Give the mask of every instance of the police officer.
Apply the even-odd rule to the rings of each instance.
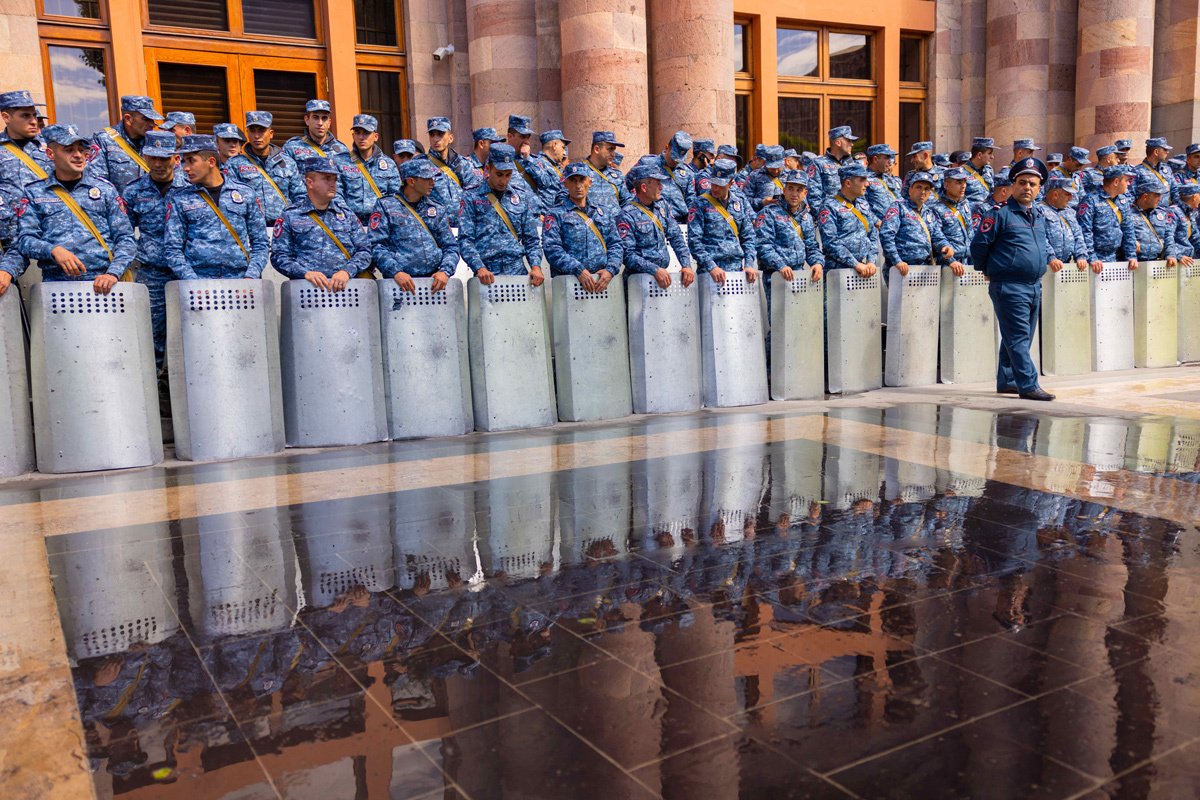
[[[1173,209],[1176,215],[1176,241],[1180,254],[1180,263],[1184,266],[1190,266],[1195,258],[1200,252],[1200,228],[1197,224],[1197,209],[1200,209],[1200,183],[1185,183],[1175,188],[1176,203]]]
[[[398,139],[393,142],[393,154],[392,158],[398,170],[406,163],[414,158],[418,155],[418,149],[417,142],[411,139]],[[403,178],[401,175],[401,186],[403,183]]]
[[[1081,272],[1089,267],[1087,245],[1078,221],[1078,216],[1071,204],[1072,197],[1079,191],[1076,184],[1070,177],[1063,175],[1052,175],[1047,182],[1041,208],[1050,220],[1049,231],[1049,238],[1052,251],[1060,263],[1073,261]]]
[[[973,264],[989,278],[989,290],[1002,336],[997,375],[997,392],[1016,393],[1023,399],[1047,401],[1055,398],[1039,386],[1038,374],[1030,353],[1032,338],[1039,315],[1041,299],[1041,278],[1047,268],[1062,269],[1050,247],[1048,230],[1052,220],[1035,206],[1035,201],[1047,172],[1043,163],[1033,158],[1026,158],[1012,165],[1013,193],[1004,207],[986,210],[971,246]]]
[[[510,187],[519,191],[528,198],[534,193],[532,188],[531,177],[526,166],[532,155],[531,140],[533,133],[531,117],[517,114],[511,114],[508,118],[508,125],[504,141],[515,149],[516,157],[514,161],[515,171],[510,182]],[[538,198],[531,198],[536,202]]]
[[[1177,200],[1177,188],[1185,184],[1200,184],[1200,143],[1192,143],[1187,146],[1185,153],[1185,162],[1183,168],[1175,171],[1172,198],[1173,203]]]
[[[784,170],[797,170],[801,168],[801,163],[800,154],[793,148],[786,148],[784,151]]]
[[[114,186],[97,174],[85,174],[91,149],[88,138],[81,135],[73,125],[51,125],[43,131],[53,168],[47,178],[27,184],[15,209],[18,220],[16,249],[24,258],[39,261],[44,281],[91,280],[96,294],[107,294],[126,271],[136,255],[137,245],[123,202]],[[6,289],[12,278],[20,277],[7,270],[0,273],[0,289]],[[23,264],[7,259],[4,264],[14,271],[24,268]]]
[[[293,159],[272,143],[274,135],[273,116],[270,112],[256,110],[245,113],[247,141],[241,153],[230,158],[223,167],[226,176],[249,187],[262,208],[268,225],[273,226],[287,206],[302,199],[305,195],[304,182]]]
[[[1118,163],[1115,145],[1106,145],[1096,149],[1096,163],[1083,169],[1080,174],[1081,191],[1078,200],[1084,200],[1087,195],[1103,189],[1103,169]]]
[[[459,161],[457,172],[465,191],[469,191],[479,186],[485,179],[485,166],[488,162],[488,155],[492,144],[504,142],[504,138],[492,127],[483,127],[472,130],[473,148],[471,153]],[[519,191],[518,187],[514,186],[510,183],[510,188]]]
[[[1043,148],[1037,146],[1032,138],[1020,138],[1014,140],[1012,145],[1013,155],[1013,159],[1010,163],[1010,167],[1018,161],[1023,161],[1033,157],[1036,152]]]
[[[902,186],[906,192],[914,174],[922,172],[929,174],[934,177],[935,185],[940,184],[941,174],[944,169],[933,162],[933,142],[924,141],[915,143],[908,154],[910,169],[905,175]]]
[[[907,276],[910,264],[932,264],[939,258],[950,259],[955,252],[944,236],[940,215],[928,201],[933,192],[935,179],[933,174],[918,172],[911,175],[904,198],[893,203],[886,212],[879,229],[879,237],[887,263],[896,268],[902,277]]]
[[[652,274],[660,288],[668,288],[673,281],[669,271],[671,260],[668,243],[681,266],[681,280],[684,287],[690,286],[695,278],[691,255],[680,227],[661,201],[662,187],[671,178],[655,164],[634,167],[629,172],[626,183],[632,188],[633,198],[622,211],[617,222],[617,230],[622,242],[622,258],[628,274]]]
[[[764,162],[762,167],[751,174],[746,191],[752,210],[756,212],[761,210],[765,206],[776,202],[783,192],[783,185],[780,179],[780,175],[784,166],[784,147],[777,145],[764,147]]]
[[[181,143],[184,136],[195,134],[196,122],[194,113],[182,111],[172,111],[166,113],[165,120],[158,126],[163,130],[169,131],[175,136],[177,148]]]
[[[1006,165],[995,172],[993,184],[993,190],[991,196],[984,203],[972,206],[972,226],[977,230],[984,210],[988,208],[998,208],[1004,206],[1011,195],[1012,182],[1009,178],[1009,167]]]
[[[167,198],[167,219],[165,245],[167,263],[178,280],[189,280],[211,278],[260,278],[268,260],[269,244],[262,211],[251,188],[223,175],[217,163],[215,137],[203,135],[188,136],[177,152],[189,185],[172,191]]]
[[[1102,190],[1091,194],[1081,200],[1077,208],[1077,216],[1086,247],[1088,259],[1095,273],[1102,272],[1102,263],[1126,259],[1131,269],[1136,269],[1136,233],[1133,229],[1133,219],[1128,187],[1132,169],[1127,165],[1119,164],[1104,168]]]
[[[562,190],[563,170],[566,165],[566,149],[570,143],[561,130],[554,129],[540,134],[541,151],[535,156],[525,159],[523,163],[527,182],[537,195],[539,209],[551,208],[557,204]]]
[[[677,223],[682,224],[686,223],[689,209],[694,205],[695,193],[692,168],[685,161],[694,144],[688,132],[680,130],[674,133],[663,152],[654,158],[661,171],[668,175],[668,181],[662,185],[662,200]]]
[[[1117,159],[1119,164],[1127,164],[1129,154],[1132,149],[1132,140],[1128,139],[1120,139],[1113,143],[1117,153]]]
[[[360,114],[353,117],[352,134],[352,148],[349,152],[336,154],[329,159],[340,172],[337,184],[338,195],[364,225],[381,197],[393,194],[399,190],[399,174],[395,164],[378,146],[378,121],[372,115]],[[311,189],[308,193],[311,199]]]
[[[697,138],[693,140],[692,157],[689,163],[692,172],[693,184],[693,191],[695,191],[695,177],[701,172],[709,168],[716,157],[716,149],[715,140],[706,138]]]
[[[624,147],[623,143],[618,142],[613,131],[594,131],[592,138],[591,150],[583,163],[590,170],[596,189],[591,195],[592,202],[603,207],[615,217],[629,200],[629,193],[625,185],[622,173],[613,165],[613,158],[618,147]]]
[[[463,198],[463,183],[458,172],[464,167],[460,163],[462,157],[453,148],[454,137],[449,119],[443,116],[430,117],[427,122],[427,132],[429,144],[428,155],[431,163],[440,170],[431,197],[436,204],[454,214],[459,207]]]
[[[818,214],[832,199],[838,192],[841,183],[839,175],[839,168],[853,162],[853,143],[860,138],[854,135],[850,126],[836,126],[828,131],[829,145],[824,154],[814,160],[809,175],[809,191],[808,204]],[[814,175],[820,179],[814,181]]]
[[[142,153],[151,171],[126,187],[122,194],[131,224],[137,229],[137,258],[133,265],[135,280],[147,287],[150,303],[154,350],[158,369],[163,370],[166,329],[165,284],[176,278],[167,263],[164,248],[165,240],[167,196],[170,191],[188,185],[184,174],[178,169],[174,134],[169,131],[148,131]]]
[[[223,170],[230,159],[240,154],[246,138],[235,124],[226,122],[214,125],[213,134],[217,141],[218,153],[218,160]]]
[[[788,283],[794,279],[794,269],[811,268],[811,281],[816,282],[822,279],[824,258],[816,236],[815,225],[806,203],[808,184],[807,176],[801,170],[786,170],[781,175],[784,191],[778,202],[769,204],[760,211],[755,220],[755,239],[759,265],[764,273],[764,285],[769,310],[771,287],[770,273],[777,270]]]
[[[44,149],[43,138],[39,135],[36,106],[28,90],[15,90],[0,94],[0,119],[4,124],[4,131],[0,135],[0,207],[9,213],[0,222],[0,246],[6,249],[11,246],[16,234],[17,223],[14,209],[26,185],[34,181],[46,179],[52,169],[51,161]]]
[[[1044,163],[1047,167],[1049,174],[1053,174],[1057,168],[1061,166],[1063,162],[1063,154],[1054,152],[1048,153]]]
[[[444,289],[455,272],[459,257],[459,242],[450,229],[450,220],[456,217],[431,201],[431,195],[440,170],[426,157],[422,156],[408,160],[399,168],[402,185],[400,191],[380,199],[368,222],[369,235],[375,262],[385,278],[392,278],[402,290],[415,294],[414,277],[432,277],[432,291],[437,292]]]
[[[569,165],[563,173],[567,199],[545,212],[543,219],[542,247],[553,276],[570,275],[576,276],[584,290],[591,293],[603,292],[621,270],[623,246],[616,228],[616,219],[608,210],[589,201],[589,191],[592,185],[591,172],[583,163],[576,162]]]
[[[991,194],[994,186],[994,172],[992,167],[995,151],[995,140],[991,137],[973,137],[969,159],[961,165],[968,175],[965,193],[966,200],[975,205],[985,202]]]
[[[1149,178],[1157,179],[1162,185],[1169,187],[1174,181],[1172,168],[1166,163],[1166,159],[1172,148],[1164,137],[1153,137],[1146,139],[1146,158],[1135,168],[1133,184],[1134,191],[1145,180],[1150,185]],[[1169,191],[1160,196],[1160,205],[1166,209],[1170,203]]]
[[[900,180],[889,172],[897,154],[888,144],[875,144],[867,148],[867,167],[869,174],[865,197],[875,217],[881,220],[890,206],[900,198],[902,191]]]
[[[736,163],[728,159],[719,159],[712,165],[708,191],[697,197],[695,206],[689,212],[688,245],[700,273],[709,273],[716,283],[723,285],[726,271],[745,271],[747,281],[752,283],[757,279],[755,234],[748,206],[731,192],[730,187],[737,169]]]
[[[515,150],[506,144],[499,143],[491,146],[484,183],[464,195],[460,223],[460,246],[463,259],[483,285],[493,284],[495,275],[529,275],[532,286],[541,286],[545,277],[541,270],[542,249],[537,229],[536,210],[509,185],[514,168]]]
[[[305,177],[306,199],[288,207],[274,229],[274,241],[272,245],[272,264],[277,271],[291,279],[304,279],[317,288],[335,292],[343,290],[351,277],[368,269],[371,263],[371,247],[366,233],[350,206],[341,198],[338,183],[342,168],[332,163],[331,159],[318,157],[302,161],[298,167]]]
[[[877,273],[878,247],[877,231],[878,223],[864,197],[868,177],[867,170],[855,162],[839,168],[840,187],[817,216],[825,258],[825,270],[853,269],[862,277],[869,277]]]
[[[1141,262],[1165,259],[1168,266],[1176,266],[1179,253],[1175,230],[1176,218],[1170,207],[1161,206],[1162,197],[1170,193],[1169,184],[1152,175],[1142,173],[1136,178],[1134,192],[1136,198],[1131,215],[1135,221],[1133,226],[1136,245],[1137,260]]]
[[[88,167],[89,172],[106,179],[120,190],[149,170],[141,155],[145,134],[165,118],[154,108],[151,97],[128,95],[121,98],[122,120],[114,126],[107,127],[93,135],[93,155]]]
[[[1075,191],[1068,194],[1069,205],[1072,210],[1076,209],[1084,188],[1084,184],[1082,171],[1092,163],[1089,158],[1090,151],[1083,147],[1073,146],[1068,151],[1059,166],[1050,171],[1050,177],[1058,176],[1067,178],[1072,184]]]
[[[331,157],[336,154],[348,152],[349,148],[334,136],[331,130],[332,124],[331,106],[328,100],[312,99],[306,103],[303,119],[305,130],[304,134],[290,138],[281,149],[295,161],[316,157]]]
[[[965,164],[950,169],[943,175],[942,190],[934,210],[940,215],[942,232],[947,242],[955,251],[949,265],[956,277],[965,273],[965,266],[970,265],[970,241],[974,234],[972,204],[967,198],[967,187],[975,180],[965,168]]]

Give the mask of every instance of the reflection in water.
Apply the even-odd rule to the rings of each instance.
[[[1068,493],[1082,480],[1104,483],[1119,498],[1122,468],[1196,481],[1196,431],[1158,421],[1074,420],[912,406],[844,413],[845,419],[877,425],[838,445],[802,440],[771,444],[719,427],[711,450],[680,454],[617,440],[627,459],[604,467],[573,463],[570,448],[548,453],[529,475],[489,481],[489,465],[511,454],[484,444],[462,485],[180,521],[174,525],[62,537],[50,559],[98,786],[133,797],[188,789],[190,778],[217,775],[231,788],[263,782],[254,754],[272,754],[275,784],[365,786],[367,797],[458,789],[472,797],[613,796],[723,797],[787,790],[834,797],[838,791],[804,766],[860,793],[888,780],[900,796],[940,786],[935,795],[1026,794],[1035,786],[1064,795],[1120,774],[1195,736],[1196,680],[1188,670],[1200,566],[1175,525],[1078,498],[980,478],[1006,450],[1047,457],[1044,484]],[[926,464],[875,455],[892,427],[942,435]],[[890,764],[892,749],[911,743],[911,768]],[[942,730],[945,747],[933,760],[921,742]]]

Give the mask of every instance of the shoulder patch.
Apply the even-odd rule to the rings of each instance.
[[[993,229],[995,224],[995,220],[993,216],[990,215],[983,218],[980,223],[980,232],[986,233]]]
[[[381,214],[378,212],[373,212],[369,218],[368,224],[369,230],[377,230],[381,223]]]
[[[554,216],[551,214],[546,214],[544,218],[543,225],[543,230],[548,231],[552,229],[554,225]]]
[[[93,200],[99,200],[102,194],[100,189],[97,187],[91,187],[88,192],[88,197]]]
[[[824,224],[828,222],[831,217],[830,210],[826,208],[822,209],[818,217],[819,224]]]
[[[237,190],[235,189],[230,192],[230,198],[233,202],[237,204],[241,204],[244,202],[244,198],[242,194]]]
[[[26,212],[28,210],[29,202],[28,198],[22,196],[18,201],[14,209],[15,213],[18,218],[23,216]]]
[[[277,239],[281,236],[283,229],[283,222],[282,218],[277,220],[274,226],[273,237]]]
[[[617,224],[617,230],[621,238],[626,238],[631,233],[632,229],[628,221],[621,219]]]
[[[696,216],[696,208],[690,208],[688,214],[688,221],[689,223],[695,220]]]
[[[895,205],[891,205],[888,209],[885,215],[884,219],[887,220],[891,219],[898,215],[898,207]]]

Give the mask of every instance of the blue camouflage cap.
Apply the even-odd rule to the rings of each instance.
[[[1135,196],[1140,196],[1147,193],[1159,194],[1160,195],[1168,193],[1170,189],[1157,176],[1148,173],[1144,173],[1137,176],[1134,189]]]
[[[616,140],[615,133],[611,131],[594,131],[592,135],[592,144],[605,143],[611,143],[618,147],[624,147],[624,144]]]
[[[710,181],[713,185],[722,186],[726,186],[731,183],[738,169],[737,163],[730,159],[724,158],[718,158],[713,164],[710,171]]]
[[[1114,145],[1118,151],[1127,151],[1132,149],[1132,140],[1128,139],[1119,139],[1114,142]]]
[[[255,126],[271,129],[273,122],[273,113],[259,110],[250,111],[245,114],[245,123],[247,128]]]
[[[310,99],[305,106],[305,113],[318,112],[331,112],[331,107],[328,100],[320,99]]]
[[[28,90],[15,90],[2,93],[0,93],[0,110],[5,110],[13,108],[19,108],[44,106],[44,104],[34,102],[32,95]]]
[[[1013,140],[1012,150],[1027,149],[1035,151],[1043,149],[1036,145],[1033,138],[1022,138]]]
[[[486,141],[496,143],[505,141],[504,137],[500,136],[496,129],[492,127],[483,127],[472,130],[473,142]]]
[[[1009,173],[1009,168],[1006,166],[995,172],[994,177],[994,189],[1011,186],[1011,181]]]
[[[991,137],[974,137],[971,146],[974,149],[978,148],[983,149],[995,149],[995,140]]]
[[[496,143],[490,149],[488,159],[488,163],[496,170],[510,170],[514,169],[515,151],[513,147],[504,143]]]
[[[1048,170],[1043,161],[1032,157],[1026,157],[1010,166],[1009,176],[1012,181],[1025,174],[1035,174],[1044,182],[1048,176]]]
[[[1108,145],[1097,148],[1096,153],[1098,158],[1107,156],[1116,153],[1117,149],[1115,145]]]
[[[1167,150],[1174,150],[1167,142],[1166,137],[1153,137],[1145,140],[1145,145],[1147,149],[1160,148]]]
[[[418,156],[401,165],[399,172],[401,179],[404,180],[415,178],[420,179],[435,179],[440,171],[426,156]]]
[[[590,173],[588,166],[581,161],[575,161],[567,165],[563,170],[563,181],[569,178],[578,176],[589,177]]]
[[[674,133],[669,143],[669,148],[671,156],[677,160],[683,159],[692,148],[694,143],[687,131],[679,130]]]
[[[427,119],[427,132],[437,131],[444,132],[448,132],[452,130],[449,118],[442,116],[434,116]]]
[[[337,175],[339,171],[328,157],[313,157],[299,160],[297,163],[298,170],[303,176],[313,172]]]
[[[142,152],[144,157],[153,157],[170,158],[176,154],[176,139],[174,134],[169,131],[150,130],[145,135]]]
[[[895,157],[898,153],[887,144],[876,144],[868,147],[866,151],[868,157],[881,156]]]
[[[551,141],[561,141],[565,144],[569,145],[571,140],[567,139],[563,131],[559,129],[554,129],[543,132],[539,137],[540,143],[544,145]]]
[[[531,118],[523,115],[511,114],[508,118],[508,129],[514,131],[520,135],[532,135],[534,131],[531,126]]]
[[[639,166],[647,164],[659,164],[659,157],[655,154],[644,154],[638,158],[636,165]]]
[[[799,158],[799,152],[793,148],[788,148],[784,150],[784,158]]]
[[[1062,190],[1072,195],[1076,193],[1077,189],[1072,179],[1061,176],[1053,176],[1048,181],[1046,187],[1047,192],[1057,189]]]
[[[618,151],[613,153],[612,158],[612,162],[613,166],[619,167],[623,162],[625,157],[624,153]]]
[[[214,125],[213,129],[213,133],[216,138],[225,139],[235,139],[245,142],[246,138],[234,123],[225,122]]]
[[[838,168],[838,172],[839,180],[843,181],[855,178],[865,178],[869,177],[868,169],[856,161],[853,163],[844,165]]]
[[[808,187],[808,180],[804,170],[786,170],[781,174],[780,179],[783,184],[798,184],[806,188]]]
[[[933,143],[930,141],[923,141],[921,142],[917,142],[913,144],[911,149],[907,154],[907,156],[912,156],[920,152],[933,152]]]
[[[959,164],[968,162],[972,155],[968,152],[963,151],[958,153],[955,158],[951,159],[955,163],[959,163]]]
[[[81,134],[75,125],[57,124],[46,127],[41,133],[43,140],[49,144],[69,146],[78,142],[89,142],[89,138]]]
[[[159,126],[165,130],[173,130],[176,126],[181,125],[186,126],[194,130],[196,125],[195,115],[191,112],[177,111],[171,111],[166,114],[165,121]]]
[[[716,155],[719,158],[729,158],[740,164],[742,159],[735,145],[729,144],[722,144],[717,148]],[[756,146],[756,153],[758,148]]]
[[[943,167],[950,167],[950,155],[946,153],[938,153],[933,155],[932,160],[934,164]]]
[[[408,153],[416,156],[419,152],[414,141],[410,139],[398,139],[393,142],[393,153],[397,155]]]
[[[132,95],[121,96],[121,113],[141,113],[146,117],[156,122],[161,122],[165,118],[155,109],[152,98],[146,96]]]
[[[1188,145],[1185,151],[1185,155],[1189,156],[1198,152],[1200,152],[1200,143],[1193,143]]]
[[[860,137],[853,135],[851,126],[844,125],[831,128],[828,133],[829,140],[832,141],[838,138],[845,138],[850,141],[857,141]]]
[[[931,188],[936,184],[936,178],[932,173],[925,171],[918,171],[912,173],[909,177],[909,186],[918,182],[925,182],[929,184]]]
[[[1200,194],[1200,184],[1190,183],[1186,183],[1178,186],[1176,190],[1179,196],[1188,196],[1198,194]]]
[[[759,143],[755,145],[754,152],[754,159],[765,159],[766,155],[767,145]]]
[[[693,154],[706,153],[712,155],[716,155],[716,150],[715,139],[699,138],[693,141]]]
[[[628,185],[633,186],[642,181],[649,180],[655,180],[664,181],[669,180],[669,175],[658,166],[656,162],[649,164],[641,164],[630,170],[627,179]]]
[[[185,136],[176,151],[176,154],[183,155],[205,151],[217,152],[217,148],[216,137],[211,135],[194,134]]]
[[[1059,153],[1052,152],[1047,154],[1045,161],[1045,163],[1050,164],[1061,164],[1063,160],[1063,155]]]
[[[1115,164],[1104,168],[1102,174],[1105,181],[1122,176],[1132,176],[1135,170],[1130,166],[1126,164]]]
[[[374,116],[366,114],[358,114],[353,117],[351,129],[359,129],[374,133],[378,131],[378,121]]]
[[[784,150],[782,146],[776,145],[766,147],[765,157],[765,167],[774,169],[784,167]]]
[[[948,170],[943,175],[943,180],[961,180],[965,181],[969,179],[969,174],[962,166],[955,166]]]
[[[1083,165],[1090,164],[1091,162],[1089,158],[1090,152],[1088,149],[1078,146],[1074,146],[1069,149],[1068,154],[1069,157]]]

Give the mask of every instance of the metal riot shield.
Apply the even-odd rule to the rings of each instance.
[[[596,293],[586,292],[576,277],[565,275],[552,278],[553,290],[553,332],[558,418],[564,421],[585,421],[611,419],[632,414],[629,350],[623,281],[618,278],[611,281],[604,291]]]
[[[826,284],[827,356],[828,390],[833,394],[865,391],[880,388],[882,383],[880,276],[862,277],[849,268],[829,271],[822,282]]]
[[[771,332],[771,400],[824,399],[824,290],[820,281],[813,282],[811,267],[794,271],[793,281],[788,282],[776,271],[768,277],[773,282],[771,298],[770,322]]]
[[[1093,369],[1097,371],[1132,369],[1134,365],[1134,337],[1133,274],[1124,262],[1104,263],[1102,272],[1092,278],[1091,293]]]
[[[697,277],[700,288],[700,306],[703,403],[709,407],[723,407],[759,404],[768,400],[765,358],[765,342],[759,282],[749,283],[744,272],[727,271],[724,284],[718,284],[706,273]]]
[[[0,421],[0,477],[10,477],[31,471],[35,465],[35,457],[24,327],[22,323],[20,291],[15,287],[11,287],[0,299],[0,404],[5,410]]]
[[[896,268],[891,268],[889,282],[887,340],[884,383],[889,386],[916,386],[936,384],[938,350],[937,333],[940,311],[940,277],[937,265],[910,265],[907,276],[901,276]]]
[[[701,378],[699,290],[695,283],[685,288],[677,275],[673,275],[671,285],[666,289],[659,287],[651,274],[633,274],[628,277],[628,322],[633,409],[637,413],[663,413],[699,410],[701,403]]]
[[[1042,300],[1040,322],[1043,373],[1047,375],[1076,375],[1092,371],[1092,332],[1089,270],[1079,270],[1069,262],[1059,273],[1047,271],[1042,279]]]
[[[1178,291],[1178,324],[1177,328],[1178,346],[1178,361],[1187,363],[1200,361],[1200,260],[1192,265],[1177,267],[1179,284]]]
[[[1134,320],[1134,366],[1140,368],[1152,368],[1174,366],[1178,364],[1178,302],[1179,280],[1175,273],[1178,267],[1168,267],[1165,261],[1140,262],[1138,270],[1133,273]]]
[[[939,359],[939,382],[949,384],[971,383],[994,380],[997,366],[995,348],[980,347],[978,343],[988,341],[994,328],[994,311],[983,274],[968,266],[962,276],[955,276],[949,267],[942,267],[940,289]]]

